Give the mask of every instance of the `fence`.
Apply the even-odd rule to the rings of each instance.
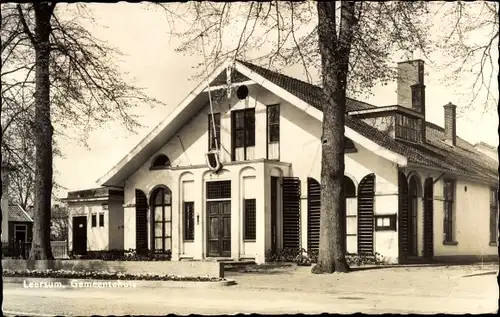
[[[14,241],[10,242],[2,242],[2,250],[3,258],[7,258],[28,259],[31,248],[31,242],[17,242]],[[67,250],[67,241],[51,241],[51,246],[53,255],[55,259],[65,259],[69,258]]]

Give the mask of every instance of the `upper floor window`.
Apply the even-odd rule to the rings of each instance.
[[[490,236],[489,240],[490,244],[495,245],[497,244],[499,230],[498,227],[498,202],[497,189],[495,188],[491,188],[490,191],[490,233],[489,237]]]
[[[280,130],[280,108],[279,103],[275,105],[271,105],[267,107],[267,158],[270,159],[279,159],[279,152]]]
[[[169,158],[165,155],[163,154],[159,154],[161,155],[156,156],[153,161],[151,167],[153,169],[163,168],[170,167],[170,162]]]
[[[455,185],[455,181],[453,180],[445,179],[443,183],[444,208],[444,242],[455,242],[454,229],[454,207]]]
[[[208,116],[208,138],[209,142],[208,147],[209,150],[215,150],[219,147],[220,148],[221,123],[221,114],[219,113],[214,113],[213,116],[210,113]],[[214,132],[214,127],[215,129],[215,135]],[[214,122],[211,121],[213,120]]]
[[[396,138],[400,138],[406,140],[414,142],[420,142],[422,139],[421,123],[421,119],[414,118],[410,118],[401,114],[396,114],[395,130],[395,134]]]
[[[244,110],[232,111],[232,145],[233,143],[232,159],[237,161],[244,160],[253,159],[253,148],[255,145],[255,108],[249,108]]]
[[[280,114],[280,106],[278,105],[272,105],[267,107],[268,138],[268,142],[270,143],[279,142],[280,138],[280,120],[279,122]]]

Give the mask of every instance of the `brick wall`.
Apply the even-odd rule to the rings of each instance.
[[[143,274],[148,273],[164,275],[169,274],[180,276],[206,276],[220,278],[224,277],[223,264],[218,262],[187,261],[176,262],[172,261],[113,261],[91,260],[55,260],[51,261],[37,260],[2,260],[3,269],[21,270],[31,269],[43,270],[48,269],[56,270],[93,271],[103,271],[118,272],[132,274]]]

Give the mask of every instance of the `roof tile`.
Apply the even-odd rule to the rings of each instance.
[[[426,121],[426,143],[419,144],[397,140],[385,133],[356,118],[346,115],[345,125],[349,127],[383,147],[406,157],[410,163],[436,168],[442,170],[461,174],[482,179],[488,182],[497,182],[498,176],[498,163],[486,155],[478,151],[473,145],[458,137],[456,146],[451,146],[443,142],[444,138],[444,129],[436,125]],[[314,107],[321,111],[324,100],[322,88],[308,83],[270,70],[239,59],[238,62],[294,95]],[[354,111],[377,108],[376,106],[347,97],[346,111]]]

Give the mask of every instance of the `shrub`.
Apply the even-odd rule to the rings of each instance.
[[[70,259],[93,260],[116,261],[171,261],[171,250],[168,250],[163,253],[158,252],[154,251],[149,251],[137,252],[133,249],[129,249],[128,251],[122,250],[91,251],[89,251],[84,255],[76,255],[69,253]]]
[[[145,274],[132,274],[116,272],[98,271],[82,271],[60,270],[17,270],[3,269],[2,277],[22,277],[45,278],[59,278],[82,279],[116,280],[144,280],[153,281],[151,280],[160,281],[190,281],[211,282],[222,281],[226,279],[221,278],[202,276],[197,277],[153,274],[149,273]]]
[[[318,250],[312,250],[308,251],[302,248],[303,249],[284,249],[273,253],[269,249],[266,256],[266,262],[293,262],[300,266],[308,266],[312,264],[317,263],[318,255]],[[349,265],[382,265],[387,263],[387,262],[380,253],[376,252],[374,255],[360,254],[346,254],[346,260]]]

